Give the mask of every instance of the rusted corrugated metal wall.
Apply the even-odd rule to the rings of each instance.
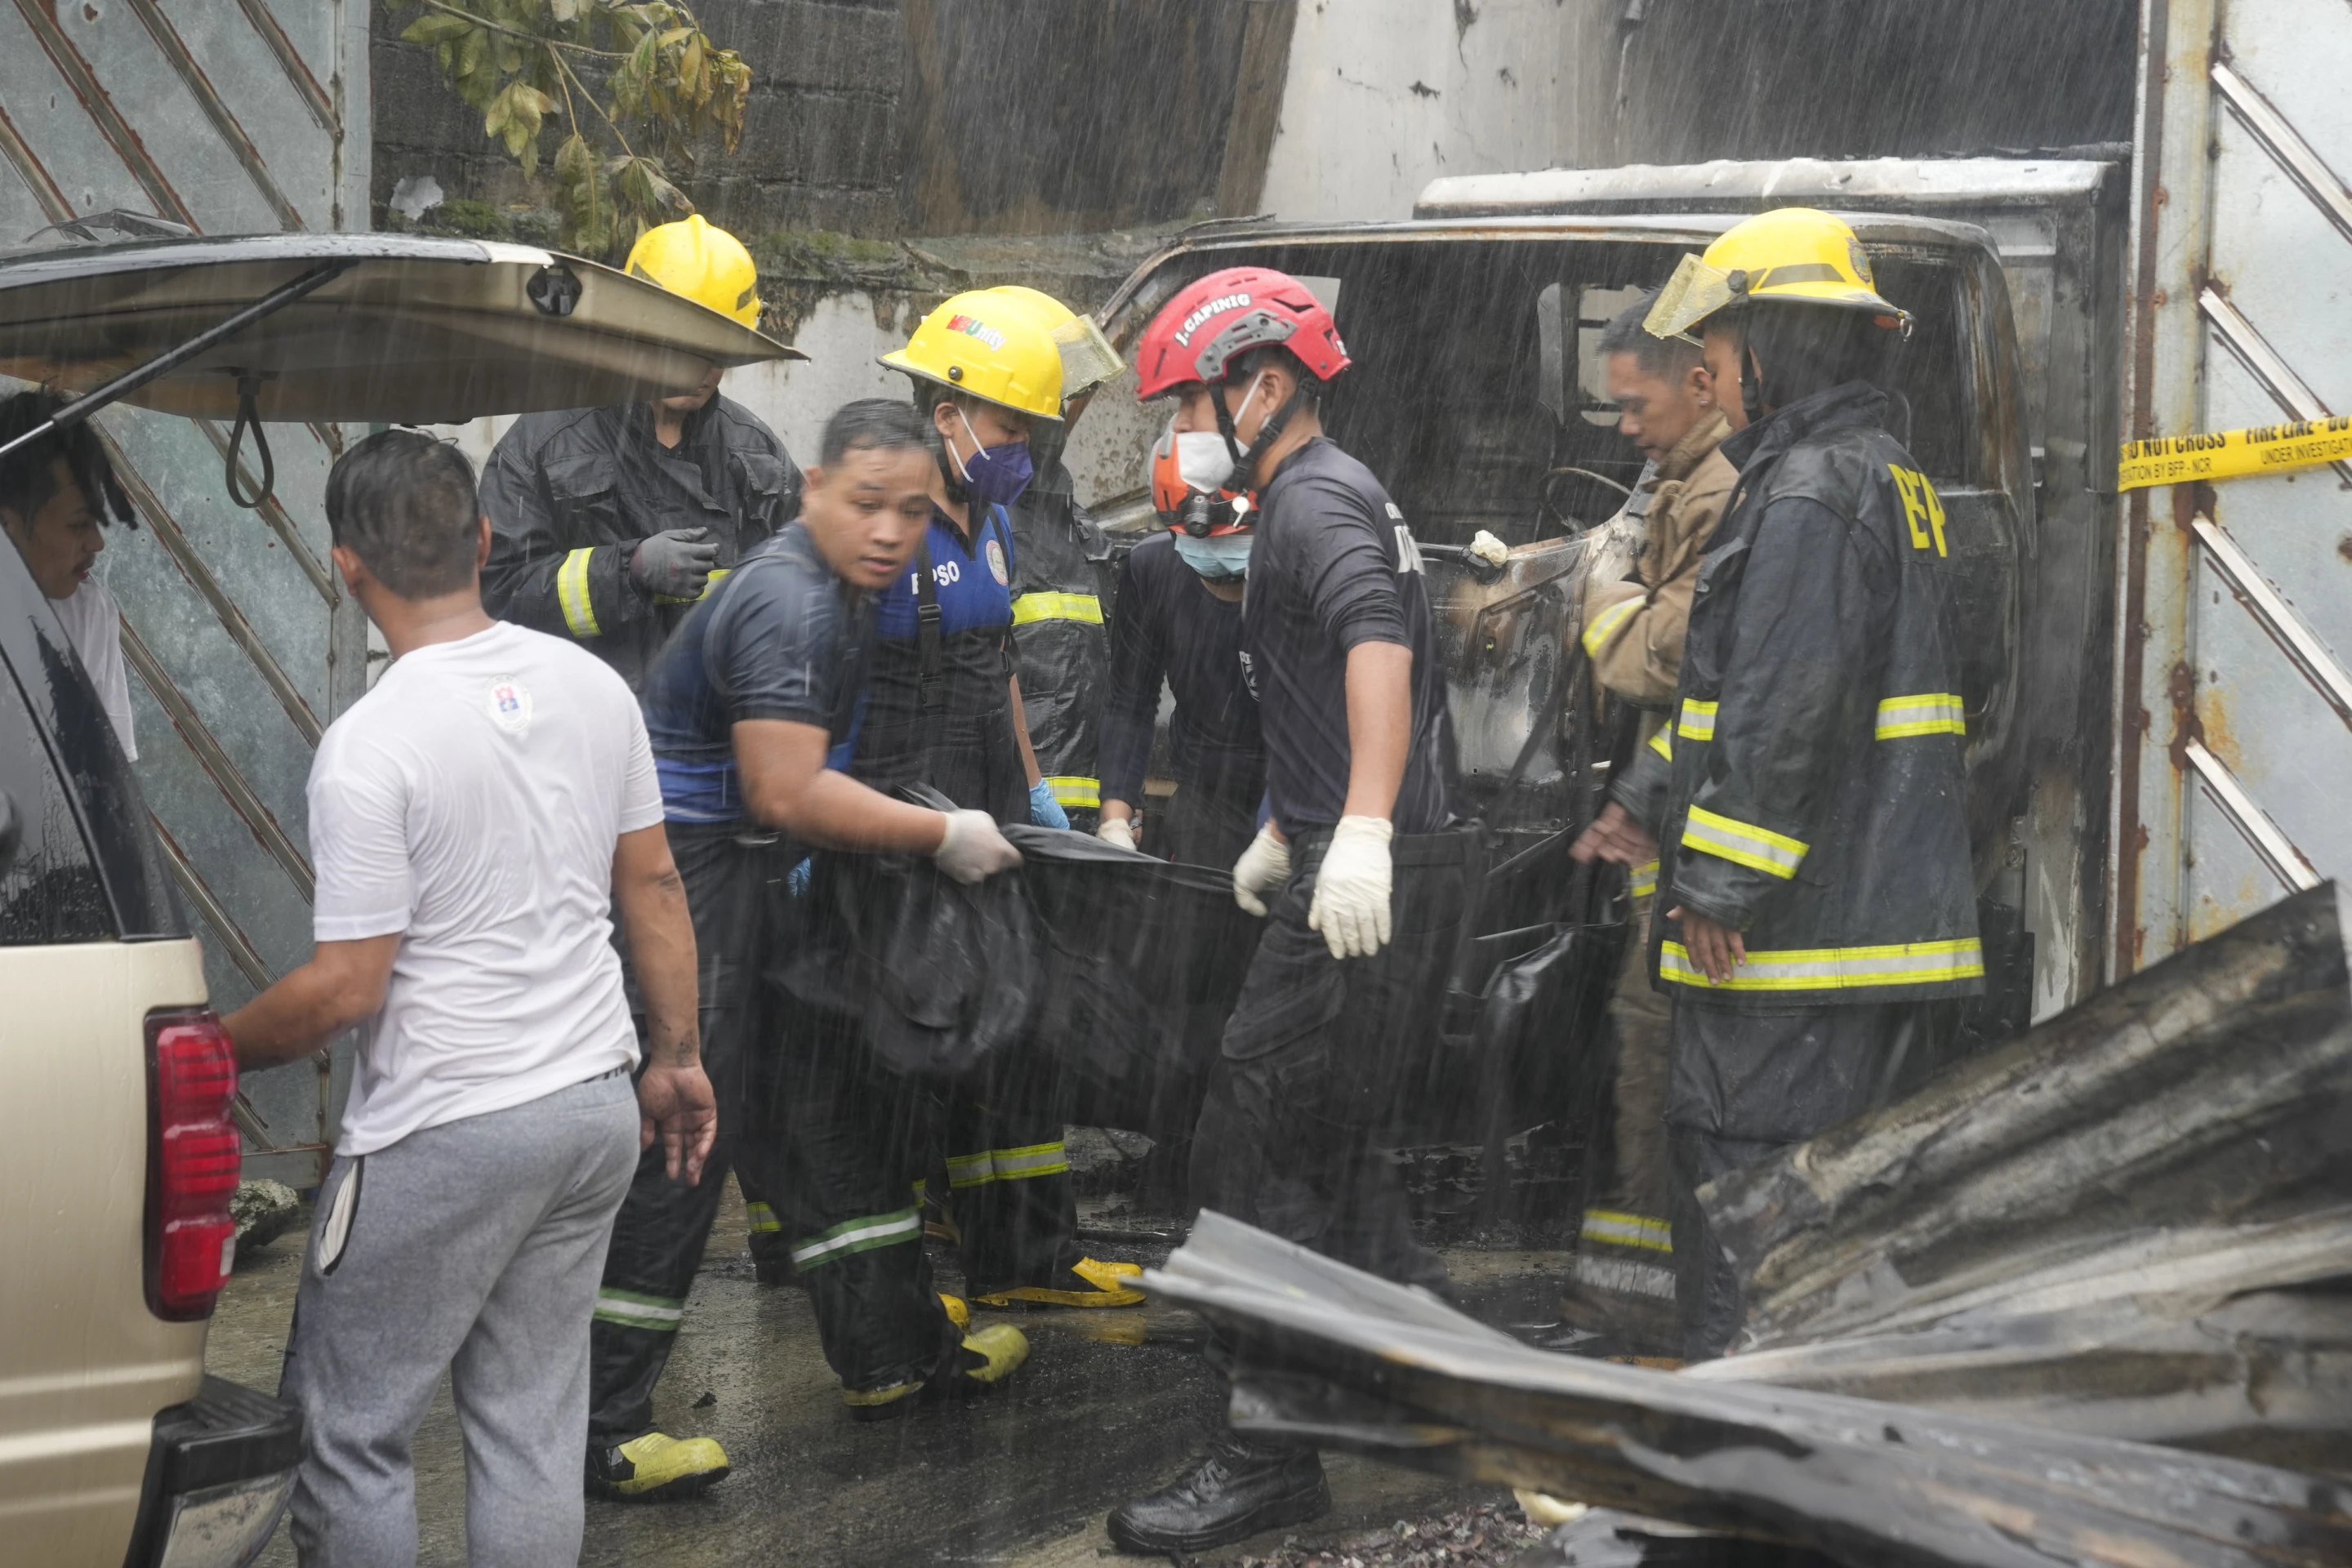
[[[2289,473],[2132,491],[2120,540],[2113,971],[2125,974],[2320,879],[2352,877],[2352,468],[2341,463]],[[2352,413],[2352,302],[2342,287],[2352,259],[2352,104],[2341,89],[2352,63],[2352,11],[2339,0],[2147,0],[2126,437],[2176,437]]]
[[[335,427],[273,426],[277,496],[256,512],[234,506],[223,483],[228,429],[116,406],[98,420],[144,526],[111,529],[98,569],[122,604],[142,784],[205,945],[215,1004],[230,1007],[308,955],[312,883],[303,788],[322,728],[365,689],[364,619],[331,573],[321,500],[325,474],[344,437]],[[366,228],[369,142],[365,0],[0,0],[0,245],[17,245],[48,224],[112,209],[152,214],[211,234]],[[341,1072],[307,1063],[247,1080],[248,1172],[310,1185],[340,1091]]]

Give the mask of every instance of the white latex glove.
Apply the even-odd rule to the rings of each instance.
[[[1258,833],[1232,868],[1235,903],[1246,912],[1263,918],[1269,912],[1263,895],[1279,889],[1288,878],[1291,862],[1287,845],[1276,836],[1270,821]]]
[[[1101,840],[1129,850],[1136,850],[1137,845],[1131,819],[1103,817],[1098,823],[1095,835]]]
[[[976,884],[993,873],[1013,868],[1023,863],[1021,855],[1003,837],[990,814],[977,809],[961,809],[945,814],[946,830],[940,847],[931,856],[943,872],[961,884]]]
[[[1317,876],[1316,889],[1308,918],[1309,927],[1324,935],[1329,952],[1337,959],[1373,956],[1391,938],[1391,898],[1392,879],[1390,844],[1394,828],[1389,820],[1366,816],[1344,816],[1338,825]]]

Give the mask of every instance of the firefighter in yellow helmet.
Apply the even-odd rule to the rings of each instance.
[[[1029,309],[1055,337],[1063,358],[1063,421],[1041,422],[1031,429],[1032,481],[1008,508],[1013,539],[1013,640],[1025,726],[1054,812],[1045,821],[1093,832],[1100,803],[1096,752],[1108,681],[1108,647],[1103,605],[1111,557],[1108,538],[1076,499],[1073,478],[1061,458],[1069,418],[1101,383],[1118,374],[1124,364],[1091,321],[1040,291],[1016,285],[986,290]]]
[[[1674,1002],[1671,1078],[1666,1100],[1673,1252],[1686,1357],[1721,1354],[1744,1315],[1737,1273],[1708,1232],[1695,1191],[1727,1171],[1753,1164],[1877,1103],[1936,1062],[1954,1004],[1984,985],[1965,800],[1967,712],[1954,608],[1954,558],[1969,546],[1919,461],[1886,429],[1887,392],[1909,316],[1877,291],[1869,259],[1850,227],[1831,214],[1790,207],[1748,219],[1681,264],[1645,322],[1661,338],[1696,331],[1734,432],[1718,449],[1740,471],[1738,489],[1700,567],[1687,626],[1674,721],[1643,752],[1574,854],[1633,866],[1659,859],[1651,973]]]
[[[494,616],[572,639],[603,658],[636,689],[656,656],[710,580],[798,513],[801,476],[782,444],[756,415],[719,393],[721,372],[714,368],[700,385],[682,395],[624,406],[526,415],[500,439],[483,472],[480,495],[495,533],[483,576],[485,605]],[[736,238],[697,216],[646,230],[633,248],[624,269],[754,328],[761,310],[753,259]]]
[[[579,642],[637,688],[707,585],[798,515],[802,476],[781,442],[756,416],[719,394],[718,370],[685,395],[620,406],[524,416],[500,440],[482,475],[481,503],[493,524],[492,551],[483,574],[485,605],[495,616]],[[741,917],[745,868],[729,828],[671,818],[667,826],[697,931],[703,1054],[720,1114],[718,1137],[699,1184],[684,1186],[667,1180],[656,1148],[641,1165],[615,1221],[592,1330],[592,1384],[585,1479],[598,1495],[642,1500],[697,1492],[728,1474],[728,1456],[709,1437],[674,1439],[654,1429],[651,1399],[681,1322],[686,1299],[740,1142],[744,1011],[741,952],[755,934]],[[633,249],[624,269],[753,328],[760,312],[755,266],[735,237],[696,216],[647,230]]]

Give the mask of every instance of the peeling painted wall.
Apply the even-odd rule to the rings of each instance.
[[[1285,91],[1259,207],[1286,219],[1405,217],[1421,188],[1435,176],[1582,164],[1587,150],[1606,145],[1615,60],[1617,0],[1301,0],[1290,47]]]

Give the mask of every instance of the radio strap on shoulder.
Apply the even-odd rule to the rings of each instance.
[[[942,705],[942,611],[938,600],[933,562],[927,539],[919,546],[917,584],[918,644],[920,671],[919,699],[922,710],[934,710]]]

